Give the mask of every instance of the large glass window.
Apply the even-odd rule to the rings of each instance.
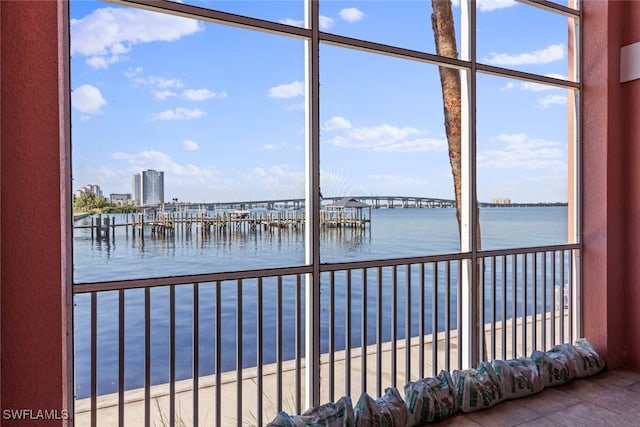
[[[321,334],[321,324],[348,323],[359,314],[361,323],[350,327],[367,342],[367,314],[379,309],[366,301],[375,284],[381,310],[394,312],[380,315],[380,343],[397,335],[386,330],[389,316],[395,316],[397,283],[433,290],[434,310],[447,304],[460,314],[454,323],[469,325],[462,316],[472,312],[467,293],[474,277],[465,270],[480,251],[575,243],[579,166],[575,96],[579,88],[573,26],[579,12],[570,9],[575,2],[434,0],[430,1],[214,1],[202,0],[110,3],[70,0],[74,226],[74,302],[76,397],[116,392],[116,362],[127,374],[122,381],[128,389],[187,378],[201,359],[184,356],[195,347],[202,346],[200,373],[249,368],[318,351],[317,359],[308,354],[306,376],[335,339]],[[451,5],[456,57],[438,56],[431,13],[437,4]],[[433,315],[434,324],[444,325],[444,313],[423,308],[415,294],[398,298],[414,308],[400,324],[413,335],[412,320]],[[437,281],[453,277],[460,292],[451,299],[438,293]],[[393,281],[393,308],[382,296],[383,279]],[[452,254],[446,268],[431,263],[428,256]],[[199,329],[210,331],[215,321],[216,341],[198,333]],[[344,315],[333,313],[334,299],[346,306]],[[107,344],[124,343],[121,358]],[[87,378],[98,371],[95,394]],[[117,337],[117,321],[128,327]],[[178,359],[178,372],[165,372]],[[151,364],[147,379],[139,374]],[[408,267],[421,262],[427,270]],[[371,262],[392,259],[391,265]],[[479,228],[468,224],[478,217]],[[379,268],[376,276],[364,270]],[[213,355],[221,365],[212,367]]]

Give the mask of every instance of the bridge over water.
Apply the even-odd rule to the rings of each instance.
[[[346,198],[353,199],[371,205],[372,208],[451,208],[455,207],[455,200],[414,196],[342,196],[338,197],[322,197],[322,206],[327,205],[337,202]],[[288,199],[272,199],[245,201],[210,202],[194,203],[178,203],[177,205],[165,204],[163,209],[171,211],[173,206],[187,207],[195,209],[200,208],[206,208],[210,210],[220,209],[243,210],[259,208],[263,208],[271,210],[276,209],[302,209],[305,205],[305,198],[290,198]],[[150,208],[159,208],[159,205],[144,206]]]

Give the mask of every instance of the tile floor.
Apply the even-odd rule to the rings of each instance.
[[[640,371],[619,369],[607,371],[585,379],[576,379],[564,385],[552,388],[547,388],[540,393],[529,397],[502,402],[490,409],[466,414],[458,414],[436,425],[441,426],[483,426],[487,427],[514,426],[536,427],[575,426],[585,427],[596,426],[640,426]]]

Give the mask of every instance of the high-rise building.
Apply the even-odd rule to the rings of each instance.
[[[141,205],[145,206],[148,205],[155,205],[164,203],[164,171],[148,170],[142,171],[141,188]]]
[[[142,199],[141,194],[142,188],[141,173],[137,173],[132,176],[132,192],[131,192],[133,204],[136,205],[142,205]]]
[[[96,195],[96,197],[102,197],[102,192],[99,185],[92,184],[88,184],[76,191],[76,195],[79,197],[80,196],[84,193],[92,193]]]

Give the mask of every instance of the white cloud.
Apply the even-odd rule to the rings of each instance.
[[[203,25],[196,20],[165,14],[152,12],[140,9],[108,7],[97,9],[90,14],[80,19],[72,19],[70,23],[71,39],[71,55],[86,55],[88,64],[95,68],[106,68],[110,65],[122,60],[134,45],[159,41],[171,42],[204,29]]]
[[[538,105],[542,108],[547,108],[551,105],[560,105],[567,104],[568,100],[567,95],[548,95],[538,100]]]
[[[328,139],[328,142],[334,145],[347,148],[360,149],[376,152],[405,152],[428,151],[443,151],[447,149],[447,144],[445,139],[425,138],[426,133],[428,132],[409,127],[400,128],[386,124],[373,127],[349,128],[345,133]]]
[[[182,148],[188,151],[194,151],[199,150],[199,145],[195,142],[190,140],[186,140],[182,142]]]
[[[299,96],[304,94],[304,84],[298,81],[294,81],[294,82],[286,84],[279,85],[269,89],[269,96],[275,98],[289,98]]]
[[[544,64],[563,59],[565,56],[565,48],[563,44],[555,44],[543,49],[530,52],[512,55],[512,54],[492,52],[489,56],[484,58],[482,61],[492,65],[503,66],[513,66],[529,64]]]
[[[148,169],[160,170],[165,172],[165,179],[170,179],[173,177],[187,177],[199,180],[198,182],[202,183],[218,175],[217,171],[209,168],[205,168],[190,164],[182,165],[173,160],[170,156],[162,152],[151,150],[148,150],[137,153],[116,152],[112,154],[112,158],[125,161],[131,165],[133,170]]]
[[[97,114],[101,113],[101,108],[107,104],[99,89],[93,86],[85,84],[80,86],[74,90],[72,92],[71,96],[72,106],[80,112],[88,114]]]
[[[514,0],[477,0],[477,6],[480,11],[485,12],[494,10],[498,9],[511,7],[517,5],[517,2]]]
[[[503,144],[502,149],[489,150],[478,153],[478,165],[484,168],[499,169],[549,169],[553,171],[566,170],[566,157],[563,153],[560,143],[541,139],[534,139],[523,133],[518,134],[502,134],[492,139]]]
[[[514,0],[477,0],[476,4],[478,9],[483,12],[491,11],[503,8],[508,8],[517,5],[517,2]],[[460,6],[460,0],[452,0],[452,6],[456,7]]]
[[[207,89],[188,89],[183,91],[181,97],[193,101],[200,101],[209,99],[214,98],[227,98],[226,92],[216,93]]]
[[[527,91],[536,91],[559,90],[563,90],[555,86],[531,82],[519,82],[517,83],[513,82],[509,82],[501,89],[506,90],[516,88]],[[545,76],[560,79],[565,79],[565,77],[560,74],[550,73]]]
[[[333,26],[335,22],[332,18],[320,15],[319,20],[319,25],[321,30],[325,30],[329,29]]]
[[[302,20],[297,20],[289,18],[284,18],[286,19],[281,19],[279,22],[283,24],[298,27],[304,27],[304,21]]]
[[[154,113],[149,116],[150,121],[167,120],[189,120],[193,119],[198,118],[206,114],[202,111],[198,109],[191,109],[180,107],[168,110],[158,113]]]
[[[339,14],[340,18],[348,22],[356,22],[362,20],[364,16],[363,12],[355,8],[347,8],[340,10]]]
[[[175,97],[178,94],[170,90],[163,90],[161,91],[154,91],[153,93],[155,98],[159,100],[165,100],[171,97]]]
[[[378,181],[388,186],[393,186],[397,188],[404,188],[407,186],[413,186],[417,185],[422,186],[427,185],[429,182],[423,179],[418,179],[414,177],[401,175],[391,175],[387,174],[381,175],[374,175],[376,174],[368,176],[372,180]]]
[[[348,120],[343,117],[339,116],[334,116],[325,122],[322,128],[326,130],[346,129],[351,128],[351,124]]]

